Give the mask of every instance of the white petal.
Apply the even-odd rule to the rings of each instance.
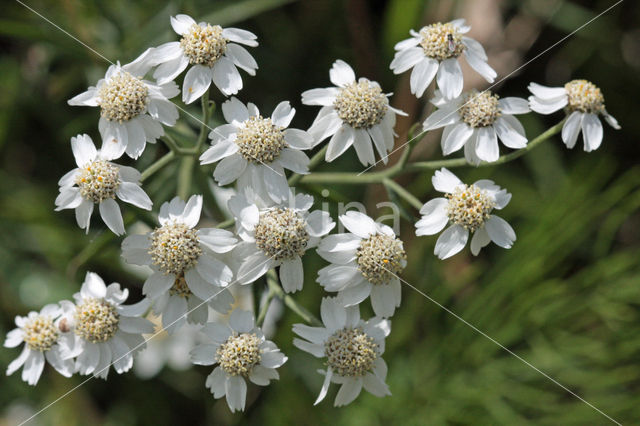
[[[26,345],[19,356],[10,363],[7,368],[6,373],[7,376],[12,374],[24,365],[31,352]]]
[[[292,171],[299,174],[305,174],[309,173],[308,165],[310,161],[306,154],[299,150],[286,147],[282,150],[278,159],[278,160],[283,167]]]
[[[474,39],[464,36],[466,37],[462,37],[462,42],[468,49],[473,51],[477,57],[485,61],[488,59],[485,51],[482,45]]]
[[[210,389],[215,399],[220,398],[225,395],[225,389],[226,375],[222,369],[222,368],[218,366],[213,371],[206,379],[205,386]]]
[[[205,245],[208,248],[216,253],[226,253],[230,251],[234,248],[238,241],[232,232],[220,229],[212,228],[203,228],[198,231],[198,237],[201,243]]]
[[[97,99],[96,94],[97,96],[97,89],[94,87],[90,87],[88,90],[72,98],[67,101],[69,105],[76,106],[98,106]]]
[[[23,332],[19,327],[8,332],[4,343],[4,347],[11,348],[16,347],[22,343],[23,343]]]
[[[174,17],[173,16],[169,19],[172,27],[177,34],[182,35],[188,32],[191,27],[197,23],[189,16],[185,14],[179,14]]]
[[[60,210],[65,209],[77,208],[84,200],[78,188],[76,187],[62,187],[59,195],[55,198],[56,211]]]
[[[235,65],[228,59],[224,57],[220,57],[213,67],[212,74],[213,82],[223,94],[227,96],[235,94],[242,89],[243,85],[242,79]]]
[[[307,352],[318,358],[326,357],[325,352],[324,344],[314,344],[294,337],[293,341],[293,345],[299,349],[303,351]]]
[[[493,126],[495,130],[497,135],[505,146],[510,147],[508,148],[518,149],[526,147],[527,143],[527,138],[523,136],[510,125],[510,122],[504,119],[504,116],[497,119]]]
[[[189,198],[183,211],[182,218],[182,222],[186,224],[189,228],[193,228],[197,225],[199,221],[202,208],[202,202],[203,198],[202,195],[194,195]]]
[[[341,155],[354,143],[355,137],[355,132],[349,125],[343,124],[332,137],[329,143],[325,158],[328,163],[332,161]]]
[[[419,44],[421,39],[416,37],[413,37],[406,39],[396,43],[394,47],[394,50],[404,50],[415,46]]]
[[[225,388],[227,404],[232,412],[239,411],[243,411],[245,406],[247,388],[245,380],[242,376],[228,376],[226,379]]]
[[[553,88],[537,84],[532,82],[528,87],[529,91],[533,93],[536,96],[543,99],[550,99],[557,98],[562,96],[566,96],[566,91],[563,87],[559,87]]]
[[[165,274],[161,272],[155,272],[149,276],[145,282],[142,291],[144,295],[153,299],[157,298],[170,289],[174,284],[176,279],[175,275],[171,274]]]
[[[256,41],[257,37],[256,35],[246,30],[234,28],[228,27],[230,28],[224,28],[222,32],[223,37],[231,41],[236,43],[240,43],[245,45],[254,47],[258,45],[258,42]]]
[[[370,137],[366,130],[362,129],[354,129],[355,134],[354,145],[358,159],[364,165],[362,166],[373,165],[375,162],[375,158],[373,150],[372,142]],[[386,160],[386,155],[384,157]]]
[[[500,110],[504,114],[524,114],[530,112],[530,109],[527,100],[522,98],[516,97],[505,97],[498,100]]]
[[[340,222],[351,232],[361,238],[367,238],[371,235],[376,233],[376,224],[370,217],[363,213],[355,211],[349,211],[339,217]]]
[[[297,256],[293,259],[284,261],[280,266],[279,274],[282,286],[286,293],[292,293],[302,289],[304,281],[304,276],[303,265],[300,257]]]
[[[133,317],[121,316],[119,319],[118,325],[121,330],[128,333],[137,334],[148,334],[154,332],[154,326],[151,322],[144,318],[137,317]]]
[[[176,122],[179,117],[179,113],[174,103],[166,99],[154,99],[152,98],[148,105],[148,111],[151,117],[160,122],[168,126],[173,126]],[[141,116],[134,118],[134,120],[138,120]],[[208,88],[209,83],[207,83]]]
[[[226,55],[230,57],[234,64],[239,67],[246,71],[250,75],[254,75],[256,74],[255,70],[258,68],[258,64],[250,53],[244,48],[238,45],[233,43],[229,43],[226,47]]]
[[[415,225],[416,227],[416,236],[429,235],[433,235],[441,231],[446,225],[448,221],[447,210],[448,200],[444,198],[436,198],[424,204],[420,211],[423,216]]]
[[[260,365],[255,365],[252,369],[249,378],[251,382],[260,386],[267,386],[271,380],[280,378],[277,371],[273,369],[266,368]]]
[[[530,109],[534,111],[541,114],[550,114],[559,110],[563,108],[568,104],[568,98],[565,94],[559,97],[550,99],[545,99],[539,98],[535,96],[528,97]]]
[[[496,132],[492,126],[482,127],[477,130],[477,138],[476,155],[482,160],[489,162],[497,161],[499,157],[499,149]]]
[[[325,376],[321,390],[319,395],[314,403],[314,405],[316,405],[322,401],[325,398],[329,388],[333,374],[331,367],[328,367],[327,372],[326,370]]]
[[[398,74],[402,73],[406,71],[417,64],[425,58],[424,50],[420,47],[417,46],[396,52],[392,61],[390,65],[390,69],[393,70],[394,74]]]
[[[322,327],[314,327],[303,324],[293,324],[293,332],[299,336],[315,344],[323,344],[330,335],[326,328]]]
[[[181,54],[177,57],[161,64],[157,67],[153,74],[153,78],[157,81],[158,84],[164,84],[173,80],[181,73],[186,69],[189,64],[189,60],[187,56],[183,54],[181,49]]]
[[[341,60],[336,60],[330,70],[330,78],[331,82],[337,86],[342,87],[355,82],[356,78],[353,69],[345,62]]]
[[[285,129],[284,134],[285,140],[289,146],[293,148],[302,150],[311,149],[314,144],[314,139],[312,135],[305,131],[297,129]]]
[[[570,149],[574,147],[581,129],[581,126],[584,114],[578,111],[574,111],[574,112],[570,114],[562,128],[562,139],[566,146]]]
[[[226,121],[233,124],[237,126],[249,119],[249,113],[247,108],[237,97],[232,97],[228,100],[222,104],[222,109],[223,115]]]
[[[387,396],[391,394],[388,387],[385,382],[372,373],[367,373],[363,378],[363,384],[365,389],[369,392],[378,397],[382,397]]]
[[[464,248],[468,238],[468,230],[458,225],[453,225],[444,231],[437,240],[434,252],[440,259],[445,259],[456,254]]]
[[[601,144],[603,136],[603,130],[601,122],[596,114],[587,113],[583,115],[582,126],[582,130],[584,141],[584,149],[587,153],[597,149]]]
[[[505,248],[510,248],[516,239],[515,233],[512,227],[503,219],[497,216],[493,215],[485,222],[485,228],[492,241],[499,246]]]
[[[233,273],[229,267],[224,263],[206,254],[202,254],[198,260],[196,267],[197,272],[208,282],[215,284],[219,286],[224,286],[230,282],[233,276]]]
[[[99,204],[99,208],[100,214],[102,218],[105,223],[113,233],[117,235],[121,235],[125,233],[123,221],[120,209],[117,203],[114,199],[105,199]]]
[[[350,376],[340,388],[333,405],[337,407],[344,406],[350,403],[360,394],[363,384],[362,378],[351,378]]]
[[[261,360],[261,365],[267,368],[278,368],[283,365],[287,361],[287,357],[283,355],[280,351],[266,351],[262,353]]]
[[[273,123],[277,126],[284,127],[288,127],[295,114],[295,109],[291,107],[289,101],[281,101],[276,107],[272,113],[271,118]]]
[[[287,199],[289,192],[289,188],[285,173],[283,168],[275,162],[274,162],[269,165],[265,165],[262,167],[254,167],[257,176],[263,175],[262,182],[264,185],[270,198],[277,203],[280,203]]]
[[[75,209],[75,215],[78,226],[82,229],[86,229],[87,234],[89,229],[91,215],[93,211],[94,205],[91,201],[85,200]]]
[[[371,283],[362,281],[359,285],[349,287],[339,292],[338,299],[339,303],[346,307],[353,306],[357,305],[367,298],[373,291],[373,286]]]
[[[474,234],[471,240],[470,246],[471,252],[473,255],[477,256],[482,248],[489,244],[491,240],[485,228],[484,227],[477,230]]]
[[[386,318],[393,316],[396,307],[400,306],[401,290],[401,285],[399,280],[395,277],[388,284],[374,285],[371,291],[371,299],[372,307],[376,316]]]
[[[315,210],[309,214],[306,220],[306,227],[309,234],[313,237],[320,237],[325,235],[331,231],[335,227],[335,223],[331,218],[329,212]]]
[[[183,55],[183,51],[181,47],[180,42],[176,41],[165,43],[159,46],[154,49],[153,55],[155,59],[158,63],[164,63],[170,61],[179,57]],[[157,78],[154,73],[154,78],[158,79]]]
[[[245,170],[248,164],[247,160],[237,153],[231,155],[222,159],[217,165],[213,175],[219,185],[226,185],[236,180]]]
[[[211,73],[209,68],[202,65],[194,65],[185,75],[183,86],[182,99],[184,103],[189,104],[202,96],[209,87],[211,83]]]
[[[335,134],[344,124],[332,107],[322,107],[312,125],[308,130],[308,132],[314,139],[314,146],[326,138]]]
[[[476,54],[474,50],[465,50],[464,55],[466,59],[468,64],[486,80],[492,84],[498,74],[488,64],[486,60]]]
[[[71,142],[72,150],[77,166],[81,168],[85,166],[96,158],[97,151],[93,142],[89,136],[85,134],[86,135],[80,135],[71,138]]]
[[[435,190],[445,193],[452,193],[456,187],[463,184],[461,180],[447,169],[443,167],[439,170],[435,172],[434,176],[432,178],[432,183]]]
[[[128,143],[128,134],[125,125],[115,122],[109,122],[101,117],[99,123],[106,123],[103,130],[100,131],[102,137],[101,154],[104,158],[113,159],[119,158],[125,151]]]
[[[621,127],[613,116],[609,114],[605,111],[603,114],[604,117],[608,124],[612,127],[617,130],[621,129]]]
[[[130,158],[137,159],[141,155],[145,148],[146,144],[146,135],[141,123],[137,122],[139,117],[137,117],[125,123],[126,129],[127,129],[128,141],[125,151]],[[150,101],[149,107],[154,104],[154,101]]]
[[[213,365],[216,361],[216,352],[219,346],[218,345],[202,344],[192,349],[189,354],[192,363],[199,365]]]
[[[355,266],[347,265],[332,264],[323,268],[318,271],[318,282],[326,291],[331,292],[339,291],[361,284],[364,280],[361,273]]]
[[[227,341],[227,339],[231,336],[232,330],[225,324],[210,322],[203,327],[201,331],[215,343],[219,345]]]
[[[31,351],[30,356],[26,360],[22,372],[22,379],[30,385],[36,385],[40,377],[44,367],[45,362],[44,357],[42,353],[37,351]]]
[[[410,83],[411,93],[415,94],[418,98],[422,96],[427,88],[433,80],[439,68],[439,62],[432,58],[425,57],[419,62],[415,66],[411,74]]]
[[[336,87],[329,88],[323,88],[311,89],[306,91],[302,93],[302,103],[306,105],[332,106],[339,91]]]
[[[462,122],[451,126],[451,130],[445,135],[443,132],[443,155],[448,155],[460,149],[464,146],[474,133],[474,129],[465,123]]]
[[[169,301],[166,307],[162,313],[162,321],[163,327],[167,332],[172,333],[186,321],[187,303],[184,298],[177,296],[169,297]]]
[[[135,119],[143,128],[146,140],[147,141],[152,143],[156,141],[160,136],[164,135],[164,131],[161,123],[155,120],[149,115],[140,115]],[[175,106],[174,105],[173,110],[177,113]],[[101,154],[104,156],[105,154],[102,150]]]
[[[231,141],[223,140],[216,143],[208,149],[199,157],[200,163],[202,165],[213,163],[218,161],[223,158],[230,156],[238,151],[238,145]]]
[[[247,284],[256,280],[267,272],[270,268],[272,264],[272,259],[268,257],[261,252],[245,258],[237,273],[237,279],[242,284]]]
[[[101,277],[97,274],[92,272],[87,272],[84,283],[81,288],[81,293],[84,298],[96,298],[100,299],[106,297],[106,287],[104,282]]]
[[[454,110],[446,108],[442,108],[435,111],[423,122],[423,127],[425,131],[432,130],[457,123],[459,119],[458,113]]]
[[[235,331],[239,333],[247,332],[251,331],[254,327],[254,319],[252,313],[247,311],[236,309],[231,314],[229,318],[229,324],[231,328]]]
[[[445,98],[452,99],[460,95],[463,87],[463,75],[457,58],[449,58],[440,63],[436,78],[438,87]]]
[[[321,318],[327,329],[332,332],[343,328],[346,322],[346,312],[343,306],[341,306],[335,298],[325,298],[322,299],[321,306]]]
[[[152,206],[152,201],[144,191],[138,184],[123,181],[120,184],[116,192],[118,197],[122,200],[145,210],[151,210]]]

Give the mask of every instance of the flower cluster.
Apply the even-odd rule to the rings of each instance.
[[[394,229],[358,211],[345,211],[334,220],[329,212],[318,209],[313,196],[295,192],[294,184],[323,158],[330,163],[352,147],[363,167],[387,162],[394,147],[396,115],[407,115],[393,106],[378,83],[357,75],[345,61],[335,60],[328,74],[333,87],[306,90],[301,96],[301,104],[322,106],[308,130],[290,127],[296,112],[288,101],[279,102],[270,115],[262,115],[256,105],[233,96],[220,105],[226,123],[211,129],[205,112],[200,138],[193,150],[181,147],[164,131],[179,119],[178,107],[170,100],[180,94],[187,105],[201,97],[204,111],[210,111],[209,90],[212,82],[224,96],[236,95],[244,87],[238,67],[253,76],[259,66],[244,46],[257,47],[257,37],[248,31],[195,21],[187,15],[176,15],[169,23],[181,39],[151,48],[127,65],[113,64],[97,84],[68,101],[70,105],[99,106],[100,150],[86,133],[70,139],[77,167],[60,178],[55,210],[74,209],[78,226],[88,232],[95,203],[106,226],[117,236],[127,232],[117,199],[149,211],[154,205],[140,184],[156,171],[153,167],[144,172],[114,162],[125,154],[135,161],[142,155],[147,143],[163,140],[171,151],[163,161],[171,161],[176,154],[197,156],[202,166],[213,164],[212,193],[187,196],[190,188],[160,205],[153,230],[125,237],[121,244],[123,261],[147,269],[140,302],[125,306],[129,291],[114,283],[107,286],[97,274],[89,272],[73,301],[62,301],[15,319],[17,328],[6,335],[5,347],[24,345],[22,352],[7,368],[8,375],[23,367],[22,380],[35,385],[46,361],[65,377],[76,373],[106,378],[111,366],[119,374],[131,369],[133,358],[158,331],[146,317],[152,311],[168,334],[179,333],[187,323],[199,328],[206,340],[191,351],[191,361],[199,365],[216,365],[204,383],[216,399],[225,397],[231,412],[245,409],[248,382],[262,387],[279,378],[278,370],[288,359],[273,342],[266,339],[262,329],[268,304],[261,306],[259,315],[238,308],[231,286],[267,282],[266,300],[279,296],[310,324],[294,324],[294,346],[324,360],[324,380],[316,404],[324,399],[332,382],[340,385],[334,405],[350,404],[363,389],[380,398],[391,394],[386,382],[385,341],[391,330],[391,319],[401,304],[403,273],[409,262],[403,241]],[[472,165],[500,161],[499,139],[508,149],[526,150],[531,146],[516,115],[533,111],[547,115],[564,108],[567,117],[562,125],[562,140],[571,149],[582,130],[586,152],[598,149],[604,136],[599,115],[617,130],[618,122],[606,111],[601,90],[586,80],[574,80],[557,89],[530,83],[530,98],[501,97],[489,90],[463,92],[463,77],[458,58],[463,55],[470,66],[490,83],[497,77],[481,44],[465,35],[471,29],[462,19],[425,26],[397,45],[391,69],[396,75],[413,68],[410,78],[411,92],[421,98],[436,78],[431,103],[438,108],[423,121],[423,132],[442,128],[442,151],[445,156],[463,149],[465,161]],[[435,243],[434,255],[443,260],[461,252],[469,239],[473,256],[491,242],[508,250],[517,239],[513,228],[493,211],[506,208],[512,195],[487,178],[467,185],[443,166],[430,179],[434,189],[446,195],[424,203],[414,229],[417,237],[442,232]],[[333,296],[322,298],[319,309],[322,323],[297,304],[290,294],[303,290],[306,279],[303,259],[313,249],[327,263],[317,272],[316,283]],[[223,211],[230,217],[229,223],[200,224],[203,211]],[[217,199],[220,187],[233,184],[232,196],[205,207],[206,199]],[[374,317],[361,319],[359,305],[369,298]],[[415,207],[421,206],[411,193],[396,191]],[[329,139],[311,161],[306,153]],[[188,67],[180,89],[174,80]],[[208,135],[212,146],[201,148]]]

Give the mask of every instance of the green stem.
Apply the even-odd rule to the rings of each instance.
[[[300,183],[330,183],[357,184],[378,183],[398,175],[415,172],[438,169],[443,167],[450,168],[462,167],[469,165],[464,157],[454,159],[430,161],[404,164],[400,162],[385,170],[354,175],[353,173],[314,173],[304,176],[300,179]],[[564,120],[550,128],[531,141],[526,147],[511,153],[502,156],[495,162],[488,163],[484,162],[477,167],[495,166],[506,163],[525,155],[543,142],[561,131]]]
[[[267,282],[269,287],[269,291],[274,293],[277,297],[283,300],[284,304],[309,324],[313,326],[323,326],[322,322],[306,309],[297,303],[290,295],[286,294],[278,282],[278,279],[274,269],[272,269],[267,272]]]
[[[382,181],[385,186],[407,201],[407,202],[418,210],[420,210],[423,204],[421,201],[396,182],[392,180],[387,178]]]
[[[170,151],[162,157],[152,164],[145,170],[141,174],[140,182],[143,182],[172,161],[176,156],[175,151]]]
[[[261,327],[263,324],[269,307],[271,303],[271,301],[276,295],[275,291],[272,290],[274,289],[269,288],[266,299],[260,310],[259,314],[257,318],[256,323],[257,327]]]
[[[209,104],[209,89],[203,95],[201,99],[202,109],[202,118],[200,132],[194,148],[195,155],[189,155],[182,159],[178,175],[177,195],[181,198],[185,200],[188,198],[191,188],[193,174],[193,170],[196,160],[195,156],[199,152],[207,137],[209,128],[208,123],[213,109]]]
[[[233,219],[228,219],[224,221],[219,223],[216,227],[219,228],[227,228],[229,227],[235,223],[235,219],[231,218]]]

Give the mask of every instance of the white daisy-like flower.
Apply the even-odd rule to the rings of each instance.
[[[530,112],[529,105],[526,99],[515,97],[508,97],[502,98],[488,90],[479,93],[473,90],[450,100],[443,98],[440,92],[436,91],[435,97],[431,102],[439,108],[422,123],[425,131],[444,127],[441,143],[444,156],[460,150],[464,145],[464,154],[467,161],[471,164],[478,165],[481,161],[494,162],[500,157],[498,139],[506,146],[513,149],[525,148],[528,141],[523,127],[513,114],[524,114]]]
[[[154,49],[154,64],[161,64],[155,71],[153,75],[161,85],[176,78],[189,64],[193,65],[186,74],[183,85],[182,100],[188,104],[201,97],[210,86],[212,81],[225,96],[236,94],[244,86],[237,66],[245,71],[253,77],[258,66],[255,60],[247,50],[239,44],[253,47],[257,46],[256,35],[248,31],[235,28],[223,28],[218,25],[213,25],[203,22],[198,23],[189,16],[184,14],[180,14],[170,18],[173,30],[182,37],[179,42],[172,42],[166,43]]]
[[[229,202],[229,207],[236,219],[236,231],[242,240],[238,245],[235,255],[242,262],[237,272],[237,279],[242,284],[247,284],[255,281],[270,269],[279,266],[280,281],[285,292],[291,293],[302,289],[304,280],[303,264],[301,258],[307,250],[316,246],[322,237],[330,232],[335,225],[328,212],[317,210],[309,212],[313,202],[313,197],[305,194],[290,195],[286,202],[278,205],[266,205],[246,193],[233,196]]]
[[[586,80],[573,80],[560,87],[546,87],[532,82],[528,87],[533,95],[529,97],[530,106],[532,110],[541,114],[550,114],[564,108],[568,117],[562,128],[562,139],[566,146],[571,149],[575,146],[578,136],[582,130],[585,151],[589,152],[597,149],[601,144],[603,136],[603,128],[598,116],[602,115],[609,125],[617,130],[621,128],[616,119],[607,112],[604,103],[604,97],[600,89],[592,83]]]
[[[477,256],[481,249],[492,241],[497,245],[504,248],[511,248],[516,238],[513,228],[502,218],[491,213],[495,209],[501,210],[511,201],[511,194],[497,186],[492,180],[480,180],[470,185],[465,184],[445,167],[433,174],[432,182],[435,189],[446,194],[445,197],[436,198],[424,204],[420,211],[422,218],[416,224],[416,236],[433,235],[444,229],[447,224],[452,224],[440,236],[436,243],[434,253],[441,259],[449,258],[462,250],[466,244],[470,233],[474,234],[471,240],[471,253]]]
[[[437,85],[446,98],[451,99],[459,96],[463,88],[463,74],[458,59],[462,54],[470,66],[491,84],[497,75],[487,62],[487,56],[481,44],[474,39],[464,36],[470,29],[463,19],[458,19],[444,24],[440,22],[423,27],[419,32],[410,30],[411,38],[401,41],[395,45],[396,53],[390,67],[396,75],[413,68],[410,79],[411,92],[418,97],[422,96],[426,89],[435,77]]]
[[[102,152],[113,160],[125,154],[136,160],[145,149],[146,142],[153,143],[165,133],[162,124],[173,127],[179,115],[177,108],[169,99],[180,93],[176,83],[168,81],[161,85],[142,79],[152,66],[151,48],[131,63],[121,67],[120,63],[109,66],[104,79],[99,80],[95,86],[69,100],[67,104],[77,106],[99,106],[101,110],[99,129],[102,139]]]
[[[69,338],[68,333],[59,328],[60,317],[63,311],[58,304],[47,305],[39,312],[32,311],[25,317],[17,316],[15,320],[16,328],[7,333],[4,346],[8,348],[14,348],[24,342],[25,345],[20,355],[10,363],[6,371],[9,376],[23,366],[22,380],[34,386],[39,380],[45,364],[45,360],[55,368],[58,372],[66,377],[71,377],[75,367],[73,360],[63,360],[60,351],[60,340]]]
[[[342,60],[336,60],[330,71],[330,81],[338,87],[311,89],[302,93],[302,103],[308,105],[318,105],[322,106],[314,122],[308,131],[313,137],[316,144],[331,136],[325,158],[329,163],[345,152],[350,146],[354,145],[359,161],[364,165],[373,165],[375,161],[373,146],[374,146],[385,165],[388,161],[388,154],[394,147],[394,128],[397,114],[406,115],[405,113],[389,105],[388,94],[383,93],[378,83],[364,78],[356,79],[353,69]]]
[[[145,235],[131,235],[122,242],[122,256],[130,264],[150,266],[153,272],[145,281],[142,293],[153,301],[153,308],[155,312],[162,315],[162,324],[168,332],[173,332],[186,322],[204,324],[208,317],[208,305],[220,313],[227,313],[234,298],[225,287],[231,282],[233,275],[231,268],[221,260],[221,254],[230,252],[236,246],[237,240],[231,232],[222,229],[208,228],[196,229],[202,211],[202,195],[193,195],[186,204],[178,196],[161,206],[159,217],[160,227]]]
[[[198,345],[191,352],[192,363],[202,365],[218,364],[206,380],[206,385],[216,399],[226,396],[227,404],[232,412],[245,410],[247,387],[246,379],[260,386],[267,386],[271,380],[279,380],[279,375],[276,369],[283,365],[287,360],[274,343],[266,339],[261,329],[255,326],[253,315],[249,312],[236,309],[231,314],[229,318],[229,324],[209,323],[204,326],[202,331],[212,343]]]
[[[225,185],[237,180],[240,191],[250,186],[255,192],[268,194],[276,202],[282,202],[288,195],[289,189],[284,169],[288,169],[296,173],[304,174],[308,173],[309,158],[301,151],[313,147],[313,138],[305,131],[288,127],[295,114],[295,109],[291,107],[288,101],[279,102],[270,118],[264,118],[254,104],[250,103],[245,106],[238,98],[233,97],[222,104],[223,115],[228,123],[212,130],[209,135],[212,140],[212,147],[205,151],[200,158],[201,165],[222,161],[217,165],[213,175],[219,185]]]
[[[128,297],[128,289],[122,289],[118,283],[112,283],[108,287],[96,273],[88,272],[80,291],[74,295],[75,303],[64,301],[60,303],[63,310],[59,328],[73,330],[73,338],[61,342],[61,355],[63,359],[76,358],[76,371],[84,375],[92,374],[97,377],[106,379],[111,365],[119,375],[127,371],[133,366],[133,355],[145,347],[142,334],[152,333],[154,329],[153,324],[141,316],[148,310],[149,304],[147,298],[133,305],[122,305]]]
[[[125,233],[122,215],[116,197],[126,202],[145,210],[151,210],[152,201],[140,186],[141,175],[136,169],[110,162],[111,156],[103,150],[96,150],[92,140],[88,135],[84,134],[71,138],[71,144],[76,163],[78,167],[68,172],[59,180],[60,192],[55,201],[56,211],[67,209],[75,209],[76,219],[79,227],[83,229],[88,233],[91,217],[95,204],[99,204],[99,212],[104,222],[117,236]]]
[[[360,317],[358,306],[344,308],[336,298],[323,298],[321,305],[321,317],[325,327],[313,327],[302,324],[294,324],[293,331],[303,339],[295,338],[293,343],[296,347],[313,355],[318,358],[326,358],[327,371],[319,370],[325,377],[321,391],[314,405],[320,403],[325,397],[331,382],[341,385],[334,402],[334,406],[344,406],[353,401],[360,393],[363,388],[375,396],[383,397],[391,394],[386,384],[387,366],[382,358],[385,348],[385,339],[390,333],[390,321],[377,317],[364,321]]]
[[[338,292],[338,301],[345,306],[357,305],[370,296],[373,309],[378,317],[391,317],[401,302],[401,285],[398,275],[406,267],[406,255],[403,244],[390,227],[376,222],[365,214],[353,210],[339,217],[340,222],[350,232],[326,236],[321,242],[317,250],[318,254],[332,264],[319,270],[317,281],[328,292]]]

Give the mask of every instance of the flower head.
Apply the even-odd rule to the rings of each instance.
[[[346,308],[335,298],[323,298],[321,306],[321,316],[325,327],[312,327],[301,324],[294,324],[293,331],[303,339],[294,338],[294,346],[319,358],[326,358],[326,370],[318,371],[326,377],[315,404],[321,402],[326,395],[331,382],[342,384],[333,405],[338,406],[347,405],[357,397],[363,387],[375,396],[382,397],[391,394],[385,382],[388,367],[382,358],[385,348],[385,338],[390,334],[390,321],[375,317],[367,321],[360,319],[359,308],[355,306]]]
[[[321,242],[317,251],[320,256],[332,264],[319,270],[317,282],[327,291],[338,292],[337,300],[345,306],[357,305],[369,296],[376,316],[389,317],[393,315],[401,300],[401,285],[398,276],[406,266],[406,255],[402,242],[388,226],[377,223],[364,213],[350,211],[338,218],[350,233],[344,233],[326,236]]]
[[[409,31],[412,37],[397,43],[395,47],[396,53],[390,67],[396,75],[413,68],[410,80],[411,92],[418,97],[422,96],[426,89],[435,77],[438,87],[446,99],[457,98],[462,93],[463,83],[463,76],[458,59],[463,54],[471,67],[491,84],[494,80],[497,74],[487,63],[487,56],[481,44],[471,38],[464,36],[470,29],[463,19],[458,19],[447,23],[436,23],[423,27],[419,32]]]
[[[141,317],[147,310],[149,306],[147,298],[134,305],[123,305],[128,296],[128,289],[122,289],[118,283],[112,283],[108,287],[96,273],[88,272],[79,293],[74,294],[75,303],[65,301],[61,302],[62,316],[60,329],[69,330],[70,339],[61,342],[61,356],[65,361],[76,357],[75,370],[84,375],[92,374],[96,377],[106,378],[111,365],[120,374],[129,370],[133,363],[133,354],[145,348],[142,334],[154,332],[152,323]]]
[[[602,115],[609,125],[615,129],[620,129],[618,121],[606,111],[603,94],[600,89],[592,83],[586,80],[573,80],[560,87],[547,87],[534,83],[530,83],[529,88],[533,95],[528,98],[532,110],[541,114],[550,114],[564,108],[568,116],[562,128],[562,139],[566,146],[571,149],[575,146],[578,136],[582,130],[584,142],[584,150],[588,152],[595,150],[600,146],[603,136],[602,124],[597,116]]]
[[[30,385],[35,385],[38,381],[44,368],[45,360],[55,368],[58,372],[66,377],[70,377],[74,371],[74,362],[70,360],[63,360],[60,351],[60,341],[68,338],[69,333],[62,330],[59,326],[62,310],[58,304],[46,305],[40,312],[31,311],[26,317],[17,316],[15,320],[16,328],[7,333],[4,346],[10,348],[16,347],[23,343],[25,345],[20,355],[8,365],[6,374],[10,375],[23,366],[22,379]]]
[[[342,60],[336,60],[330,71],[330,81],[338,87],[307,90],[302,95],[302,102],[307,105],[319,105],[323,107],[309,130],[316,144],[331,136],[325,159],[330,162],[341,155],[353,144],[359,160],[364,165],[373,165],[375,161],[373,146],[374,146],[385,165],[388,160],[388,153],[393,149],[396,114],[406,115],[405,113],[390,106],[387,94],[383,93],[378,83],[364,78],[356,79],[353,69]]]
[[[147,142],[153,143],[164,134],[162,124],[173,127],[178,117],[178,111],[175,105],[168,100],[180,93],[178,88],[172,81],[168,80],[159,85],[143,79],[153,64],[151,48],[131,63],[122,66],[118,63],[109,67],[104,79],[99,80],[95,87],[91,86],[87,91],[76,96],[68,101],[69,105],[80,106],[99,106],[101,110],[99,128],[102,139],[102,153],[112,159],[117,159],[125,152],[130,157],[136,159],[143,153]]]
[[[143,292],[153,303],[153,308],[156,313],[162,313],[162,324],[170,333],[182,326],[186,320],[192,323],[205,323],[208,318],[208,306],[222,313],[226,313],[234,299],[226,288],[234,275],[222,258],[223,254],[229,252],[235,247],[237,240],[230,231],[212,228],[196,229],[202,209],[202,196],[194,195],[186,203],[177,197],[161,206],[159,217],[160,226],[146,235],[131,235],[122,242],[122,255],[127,262],[133,264],[150,266],[153,272],[144,283]]]
[[[247,380],[260,386],[267,386],[271,380],[277,380],[279,376],[276,370],[286,362],[287,357],[283,355],[273,342],[266,340],[260,328],[256,327],[251,313],[235,309],[230,316],[228,325],[216,323],[209,323],[204,326],[202,331],[212,343],[198,345],[191,351],[192,363],[202,365],[218,365],[207,378],[206,385],[216,399],[226,396],[227,403],[232,412],[244,410],[246,401]]]
[[[516,97],[506,97],[501,99],[488,89],[479,93],[475,91],[470,91],[450,100],[443,98],[438,90],[431,102],[439,108],[423,122],[424,131],[444,127],[441,144],[444,155],[448,155],[464,147],[464,155],[468,162],[477,166],[481,161],[494,162],[499,158],[499,151],[498,138],[507,147],[515,149],[524,148],[528,142],[524,132],[524,128],[513,114],[523,114],[529,112],[528,102],[524,99]]]
[[[473,255],[477,255],[481,249],[492,241],[499,246],[510,249],[517,236],[511,226],[503,219],[493,214],[493,209],[502,209],[508,204],[512,195],[489,180],[480,180],[470,185],[463,184],[453,173],[444,168],[434,174],[432,181],[435,189],[446,194],[444,198],[436,198],[426,203],[420,211],[422,219],[416,223],[416,236],[438,234],[447,224],[451,224],[441,235],[436,242],[435,253],[440,259],[445,259],[454,255],[463,249],[466,244],[470,231],[473,235],[471,242],[471,251]]]
[[[258,45],[255,35],[249,31],[233,28],[223,28],[218,25],[213,25],[203,22],[198,23],[189,16],[183,13],[171,18],[171,25],[175,32],[182,37],[179,41],[166,43],[154,49],[153,56],[155,64],[160,64],[153,75],[160,85],[173,80],[191,64],[192,66],[185,76],[182,93],[182,100],[188,104],[201,97],[210,86],[212,81],[225,96],[236,94],[243,86],[242,78],[236,67],[241,68],[253,76],[258,66],[255,60],[247,50],[243,48],[240,44],[254,47]]]
[[[295,113],[295,109],[290,106],[288,100],[279,103],[269,118],[263,117],[256,106],[250,103],[246,106],[236,98],[232,98],[222,104],[223,115],[229,124],[222,125],[211,131],[212,146],[200,158],[201,164],[208,164],[219,161],[213,175],[219,185],[225,185],[237,180],[240,190],[251,186],[255,192],[267,194],[276,202],[282,202],[288,195],[289,189],[284,169],[303,174],[308,173],[309,158],[302,151],[312,147],[313,139],[307,132],[288,127]]]
[[[286,202],[279,204],[264,204],[258,199],[253,200],[251,192],[232,197],[228,206],[236,218],[237,232],[243,241],[238,245],[237,256],[243,261],[236,274],[240,283],[245,284],[253,282],[272,268],[279,266],[280,279],[284,290],[289,293],[302,289],[304,279],[302,257],[309,248],[316,247],[321,237],[329,233],[335,225],[327,212],[317,210],[309,212],[313,202],[313,197],[304,194],[290,195]]]
[[[119,236],[125,232],[122,216],[115,197],[145,210],[151,210],[152,202],[140,186],[140,173],[131,167],[123,166],[107,161],[111,158],[102,150],[97,151],[89,135],[79,135],[71,139],[72,150],[78,167],[65,174],[59,181],[60,193],[55,201],[57,211],[64,209],[75,209],[77,224],[88,233],[91,215],[95,204],[98,204],[101,217],[110,230]]]

